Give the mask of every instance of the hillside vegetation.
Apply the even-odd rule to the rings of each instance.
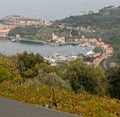
[[[59,25],[64,24],[67,28],[67,26],[70,27],[77,27],[90,28],[91,30],[95,30],[95,32],[87,32],[85,33],[84,31],[85,37],[100,37],[104,39],[104,41],[110,44],[114,44],[113,45],[117,42],[119,42],[120,44],[120,31],[119,33],[120,27],[120,7],[116,7],[110,6],[108,7],[106,7],[102,9],[97,13],[92,13],[94,12],[85,15],[79,16],[71,16],[67,18],[61,20],[55,21],[56,25]],[[83,33],[82,31],[81,33]]]
[[[120,68],[114,68],[107,71],[104,71],[101,67],[91,68],[85,64],[80,60],[73,61],[66,65],[62,66],[63,65],[54,67],[49,65],[39,54],[34,55],[33,53],[27,54],[29,53],[25,52],[12,57],[0,55],[0,96],[3,96],[28,103],[34,104],[45,107],[47,104],[50,108],[84,116],[89,117],[93,116],[94,117],[114,117],[119,116],[120,110],[119,112],[120,104],[120,85],[119,87],[120,80],[120,76],[119,74]]]
[[[93,28],[109,29],[116,28],[120,28],[120,7],[116,7],[110,6],[111,7],[106,7],[102,9],[97,13],[92,13],[94,12],[80,16],[71,16],[61,20],[56,21],[56,22],[58,25],[62,23],[66,26],[74,27],[78,27],[81,26],[86,27],[91,26]]]

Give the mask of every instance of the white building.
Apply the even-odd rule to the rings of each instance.
[[[52,40],[53,40],[57,43],[65,43],[65,37],[60,37],[56,35],[53,33],[52,34]]]

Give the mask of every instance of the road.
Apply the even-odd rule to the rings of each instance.
[[[102,62],[104,63],[102,63],[104,68],[107,69],[108,68],[107,65],[107,58]]]
[[[0,97],[0,117],[78,117],[80,116],[70,114],[68,113],[58,111],[50,109],[48,109],[41,107],[29,104],[24,103],[22,102],[16,101],[2,97]]]

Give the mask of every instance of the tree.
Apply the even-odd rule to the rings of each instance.
[[[117,68],[112,68],[107,71],[107,77],[109,84],[109,88],[110,96],[113,97],[120,99],[120,67],[115,67]]]
[[[38,54],[34,55],[35,54],[31,53],[30,54],[26,52],[22,53],[24,54],[19,54],[17,55],[19,67],[20,73],[23,77],[31,77],[32,78],[37,75],[38,70],[37,69],[35,66],[37,64],[43,63],[44,61],[43,62],[43,57]]]
[[[98,87],[97,80],[92,76],[94,76],[93,73],[93,69],[88,66],[79,60],[74,61],[70,62],[66,70],[65,74],[64,78],[65,76],[65,79],[69,79],[72,89],[76,92],[80,92],[84,91],[84,90],[93,94],[97,93],[97,92],[96,88]]]
[[[107,92],[108,86],[107,88],[108,84],[107,79],[105,73],[105,72],[101,66],[100,66],[93,68],[92,74],[90,75],[94,75],[91,77],[95,78],[95,79],[97,83],[98,87],[96,87],[97,92],[98,92],[100,93],[98,94],[103,96],[108,94],[108,90]]]
[[[96,47],[95,49],[94,47],[94,52],[99,53],[103,51],[101,47]]]
[[[45,73],[53,73],[51,72],[58,74],[59,74],[59,71],[57,67],[48,65],[49,64],[44,63],[40,63],[40,64],[36,66],[39,70],[41,70]]]

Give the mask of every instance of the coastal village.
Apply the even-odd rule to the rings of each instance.
[[[87,52],[85,56],[90,57],[94,57],[95,59],[91,62],[84,62],[88,65],[95,67],[95,66],[99,66],[103,60],[107,59],[113,52],[114,51],[113,47],[109,46],[111,45],[106,44],[101,40],[103,39],[90,38],[86,38],[83,36],[82,38],[78,39],[74,39],[74,43],[79,43],[78,47],[79,46],[86,47],[86,48],[90,48],[93,49],[88,52],[88,54]],[[74,55],[70,57],[66,57],[58,54],[59,53],[54,53],[56,54],[51,57],[47,58],[51,64],[52,65],[56,65],[56,62],[60,62],[67,61],[75,60],[79,58],[82,60],[83,60],[83,57],[81,56],[76,56]],[[51,39],[55,40],[56,43],[62,43],[62,44],[66,43],[65,41],[65,37],[58,37],[58,36],[53,34],[52,36],[53,38]],[[96,53],[93,51],[95,47],[100,47],[102,50],[102,52],[98,53]],[[118,65],[117,64],[113,62],[111,64],[110,62],[110,67],[114,67]]]
[[[101,38],[97,39],[98,38],[86,38],[84,35],[80,38],[74,38],[72,42],[66,42],[66,40],[64,36],[60,36],[56,35],[54,32],[50,35],[52,35],[52,39],[49,40],[49,43],[55,45],[71,43],[78,44],[78,46],[82,46],[83,47],[89,48],[90,50],[85,56],[89,57],[93,57],[95,59],[91,62],[87,61],[88,62],[84,62],[88,65],[95,67],[95,66],[99,66],[102,62],[104,60],[108,58],[112,54],[114,50],[112,49],[114,48],[109,45],[104,43]],[[4,37],[7,38],[10,31],[16,27],[21,26],[31,25],[38,26],[42,25],[49,26],[53,23],[49,21],[45,21],[34,19],[26,18],[18,16],[7,16],[1,19],[2,23],[0,25],[0,37]],[[78,59],[79,57],[82,61],[84,57],[75,55],[68,56],[64,56],[59,54],[60,53],[56,53],[50,57],[46,58],[45,59],[49,61],[49,63],[53,66],[57,65],[57,63],[61,62],[65,62]],[[95,53],[93,49],[97,47],[100,47],[102,50],[103,51],[99,53]],[[117,66],[117,64],[113,62],[111,62],[110,64],[109,62],[109,67],[113,67]],[[20,38],[20,35],[18,34],[17,33],[15,38]],[[59,26],[62,28],[63,28],[63,26]],[[67,28],[69,28],[68,26]]]
[[[52,22],[48,21],[44,21],[37,19],[32,19],[19,16],[15,16],[17,15],[13,16],[7,16],[1,19],[0,28],[0,37],[7,37],[10,30],[11,30],[19,26],[27,26],[32,25],[37,26],[44,25],[48,26],[52,24]]]

